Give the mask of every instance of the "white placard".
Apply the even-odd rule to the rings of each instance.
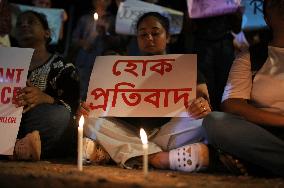
[[[51,32],[51,37],[52,39],[51,44],[55,44],[58,42],[62,25],[62,15],[64,14],[64,10],[63,9],[49,8],[42,8],[33,6],[29,6],[25,5],[14,4],[14,6],[18,7],[18,9],[22,12],[30,10],[44,14],[46,16]]]
[[[196,66],[197,59],[196,55],[178,55],[139,56],[100,56],[96,59],[89,83],[87,103],[90,104],[91,114],[97,117],[104,116],[129,117],[188,117],[186,107],[192,99],[196,98],[196,80],[197,70]]]
[[[116,32],[120,34],[133,35],[137,34],[136,33],[136,21],[137,23],[139,17],[145,13],[148,12],[158,12],[165,16],[169,19],[170,23],[170,33],[173,34],[179,34],[181,31],[183,23],[183,14],[182,12],[167,8],[150,3],[148,3],[136,0],[127,0],[124,2],[120,3],[120,4],[116,18]]]
[[[13,150],[22,116],[23,107],[16,108],[12,100],[16,93],[19,89],[25,87],[27,78],[28,70],[34,49],[20,48],[16,48],[0,47],[0,154],[5,155],[9,155],[13,154]]]

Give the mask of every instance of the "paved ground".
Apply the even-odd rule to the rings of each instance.
[[[0,188],[7,188],[18,187],[30,188],[35,187],[46,188],[50,187],[54,188],[69,187],[73,188],[82,187],[125,188],[134,188],[155,187],[159,188],[178,187],[206,187],[213,188],[226,187],[235,188],[239,187],[270,188],[284,188],[284,179],[278,178],[269,179],[261,178],[238,176],[240,177],[219,174],[215,175],[203,173],[199,173],[191,174],[178,172],[154,170],[150,171],[148,179],[144,179],[143,175],[141,170],[128,170],[119,168],[115,166],[84,166],[83,172],[78,171],[75,163],[65,163],[43,161],[39,162],[16,162],[0,161]]]

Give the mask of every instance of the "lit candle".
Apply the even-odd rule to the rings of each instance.
[[[140,131],[140,135],[143,146],[143,169],[144,177],[146,178],[148,174],[148,142],[147,135],[143,128],[141,128]]]
[[[93,16],[94,19],[92,33],[93,31],[92,36],[95,32],[96,33],[97,28],[98,14],[96,11]]]
[[[98,13],[96,11],[93,16],[94,16],[94,21],[96,22],[98,19]]]
[[[77,150],[78,148],[77,155],[78,153],[77,158],[77,166],[79,171],[82,171],[83,167],[83,163],[82,156],[83,150],[82,152],[83,148],[83,132],[84,118],[82,115],[79,121],[78,134],[78,146]]]

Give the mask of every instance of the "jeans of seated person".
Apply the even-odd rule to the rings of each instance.
[[[221,150],[234,156],[250,164],[255,168],[259,168],[265,169],[267,175],[273,175],[272,174],[277,175],[284,176],[284,133],[283,128],[277,128],[265,127],[265,128],[250,122],[239,116],[221,112],[212,112],[204,118],[203,123],[203,127],[205,127],[206,132],[208,139],[209,144],[216,148]],[[264,174],[261,172],[262,176]]]
[[[48,104],[41,104],[30,110],[24,114],[23,113],[21,124],[19,129],[18,138],[23,138],[26,134],[31,132],[37,129],[40,133],[42,148],[41,154],[41,158],[53,157],[55,155],[54,150],[67,127],[70,120],[71,116],[70,112],[62,105]]]

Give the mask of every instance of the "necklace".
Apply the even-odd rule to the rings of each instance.
[[[29,71],[32,71],[47,63],[49,60],[50,62],[50,59],[54,56],[52,55],[48,55],[48,58],[44,61],[43,61],[40,63],[34,63],[32,64],[31,62],[29,69]]]

